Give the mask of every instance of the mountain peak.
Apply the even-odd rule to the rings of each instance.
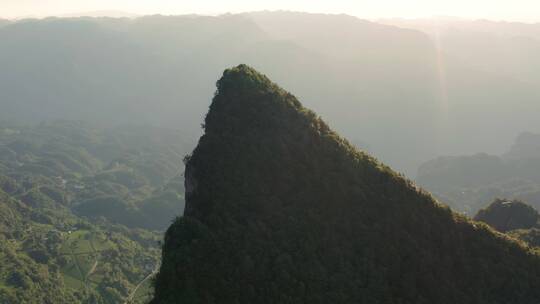
[[[269,78],[250,67],[242,63],[236,67],[225,70],[222,77],[217,83],[217,90],[212,104],[205,120],[206,132],[213,132],[213,126],[217,130],[223,130],[223,124],[230,124],[232,120],[241,120],[245,127],[257,127],[257,121],[261,119],[266,120],[271,119],[271,116],[279,112],[288,111],[293,112],[304,111],[303,107],[296,98],[272,82]]]
[[[257,71],[251,67],[245,64],[241,64],[237,66],[225,70],[222,77],[218,82],[217,87],[218,87],[218,91],[227,89],[228,85],[236,88],[240,85],[244,85],[248,87],[256,88],[265,85],[270,86],[274,86],[271,82],[269,78],[262,74]]]
[[[282,89],[265,76],[247,65],[240,65],[225,71],[222,77],[217,83],[217,90],[205,120],[205,133],[201,138],[198,145],[186,166],[186,196],[191,197],[193,186],[203,180],[209,184],[220,185],[219,174],[206,175],[200,168],[206,168],[207,160],[212,159],[214,163],[228,167],[232,165],[228,171],[241,171],[245,179],[255,183],[260,183],[260,172],[269,172],[267,164],[273,163],[278,166],[279,158],[275,157],[285,153],[289,156],[288,163],[294,158],[305,158],[307,154],[303,152],[301,146],[319,144],[323,137],[334,140],[339,138],[315,113],[303,107],[296,97]],[[189,203],[186,207],[186,215],[195,212],[194,204],[199,210],[205,205]],[[276,180],[288,179],[279,175],[283,172],[274,172]],[[245,157],[242,161],[232,163],[229,158]],[[246,191],[255,193],[258,187],[254,186]],[[346,141],[339,139],[339,145],[349,145]],[[231,172],[220,172],[231,176]],[[257,159],[251,156],[258,154]]]
[[[477,225],[443,207],[410,182],[364,153],[357,150],[333,131],[316,115],[303,107],[297,99],[248,66],[241,65],[224,72],[206,119],[205,132],[187,163],[185,172],[186,206],[184,217],[177,219],[168,230],[165,237],[161,270],[157,276],[154,303],[438,303],[537,303],[540,299],[540,259],[525,248],[482,225]]]

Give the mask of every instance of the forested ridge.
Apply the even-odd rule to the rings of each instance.
[[[153,303],[349,303],[538,303],[540,299],[540,257],[531,249],[481,223],[473,222],[438,203],[428,194],[372,157],[356,149],[332,130],[313,112],[303,107],[297,99],[248,66],[241,65],[224,72],[204,124],[205,131],[192,155],[186,159],[186,207],[184,216],[177,219],[166,233],[162,255],[162,265],[156,279]]]

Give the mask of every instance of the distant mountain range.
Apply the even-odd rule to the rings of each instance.
[[[538,41],[531,28],[527,37],[513,37],[515,24],[500,24],[509,35],[478,34],[473,26],[450,32],[437,41],[430,32],[365,21],[351,16],[280,12],[258,12],[238,15],[206,16],[147,16],[136,18],[53,18],[15,21],[0,29],[0,93],[1,119],[21,120],[33,122],[60,118],[87,120],[104,124],[128,122],[145,123],[182,129],[193,144],[201,131],[196,127],[208,107],[215,76],[227,66],[245,62],[263,71],[296,93],[312,108],[316,110],[335,128],[360,145],[368,145],[374,154],[397,169],[413,175],[419,163],[438,155],[472,153],[477,151],[498,152],[505,146],[493,133],[509,138],[524,130],[540,130],[538,98],[540,94],[536,52]]]
[[[421,165],[417,176],[417,180],[419,184],[456,210],[466,212],[472,215],[482,208],[489,202],[497,198],[508,198],[526,201],[536,208],[540,210],[540,134],[526,132],[519,135],[509,151],[500,156],[483,153],[471,155],[438,157]]]
[[[471,21],[458,19],[447,19],[405,20],[395,19],[381,22],[421,31],[430,35],[437,44],[441,51],[448,54],[448,60],[458,60],[472,68],[491,73],[512,78],[527,83],[540,84],[540,58],[535,55],[540,49],[540,23],[533,24],[510,22],[497,22],[486,20]],[[453,61],[449,65],[456,65]]]
[[[118,10],[97,10],[95,11],[79,12],[62,15],[60,17],[68,18],[81,17],[90,17],[97,18],[101,17],[118,18],[133,18],[138,17],[141,15]]]

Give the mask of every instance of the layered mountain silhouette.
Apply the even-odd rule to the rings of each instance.
[[[273,79],[291,90],[353,143],[364,143],[382,160],[412,177],[421,163],[440,155],[460,155],[484,151],[491,154],[500,151],[507,145],[499,138],[508,138],[522,131],[539,129],[540,68],[536,56],[539,44],[534,32],[520,27],[511,33],[529,33],[527,39],[490,35],[477,37],[474,28],[467,27],[455,35],[445,34],[439,37],[415,27],[408,29],[371,22],[347,15],[317,14],[286,12],[257,12],[217,16],[144,16],[137,18],[53,18],[13,21],[0,26],[0,120],[24,121],[30,123],[59,119],[83,120],[102,125],[131,124],[146,124],[182,130],[193,145],[200,135],[199,123],[204,116],[217,74],[230,66],[243,62],[263,71]],[[499,32],[507,27],[496,27]]]
[[[484,153],[479,153],[472,155],[450,156],[442,156],[423,163],[419,168],[416,180],[418,184],[428,190],[443,202],[458,211],[465,212],[472,216],[486,206],[486,202],[492,202],[501,197],[511,198],[527,202],[536,209],[540,209],[540,134],[525,132],[520,134],[507,152],[501,155],[495,155]]]
[[[433,128],[425,128],[436,119],[436,73],[433,69],[435,60],[434,51],[427,36],[419,32],[367,22],[354,17],[299,13],[276,12],[265,14],[240,14],[217,16],[145,16],[133,19],[121,18],[48,18],[41,20],[22,20],[1,28],[0,71],[0,119],[17,120],[31,122],[55,119],[83,120],[106,125],[122,123],[145,123],[182,130],[194,144],[200,135],[199,123],[208,107],[208,97],[212,94],[216,75],[228,67],[243,61],[264,71],[310,102],[309,106],[323,113],[355,142],[366,142],[394,164],[400,163],[416,170],[416,163],[435,156],[432,152],[423,156],[407,152],[407,161],[402,153],[394,153],[396,145],[413,147],[424,146],[425,138],[434,138]],[[284,28],[298,28],[293,37],[277,30],[270,32],[272,23],[281,23]],[[399,125],[406,125],[419,131],[395,133]],[[368,115],[359,110],[364,106],[359,101],[368,102],[373,111]],[[385,128],[372,128],[381,120],[388,121]],[[346,54],[338,50],[350,50]]]
[[[250,67],[242,65],[226,70],[217,84],[217,91],[205,120],[205,131],[192,155],[187,158],[185,175],[186,207],[184,216],[176,220],[166,233],[161,268],[155,282],[155,296],[152,303],[453,303],[538,303],[540,299],[540,257],[521,245],[479,223],[472,222],[436,202],[430,195],[370,156],[356,149],[332,130],[313,112],[307,109],[293,96]]]

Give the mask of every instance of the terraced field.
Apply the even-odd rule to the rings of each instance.
[[[66,262],[61,269],[66,286],[75,290],[96,289],[106,277],[106,271],[109,266],[107,260],[107,252],[112,252],[118,249],[116,244],[107,238],[107,236],[101,232],[95,232],[87,230],[69,231],[60,251],[65,258]],[[151,289],[151,279],[158,267],[156,266],[129,291],[130,295],[126,303],[144,303],[150,297]]]
[[[102,238],[99,234],[84,230],[68,232],[68,236],[61,248],[60,252],[65,256],[67,262],[62,268],[62,273],[67,286],[74,289],[91,288],[96,287],[103,278],[98,275],[94,275],[98,267],[101,256],[100,252],[114,248],[114,243]]]

